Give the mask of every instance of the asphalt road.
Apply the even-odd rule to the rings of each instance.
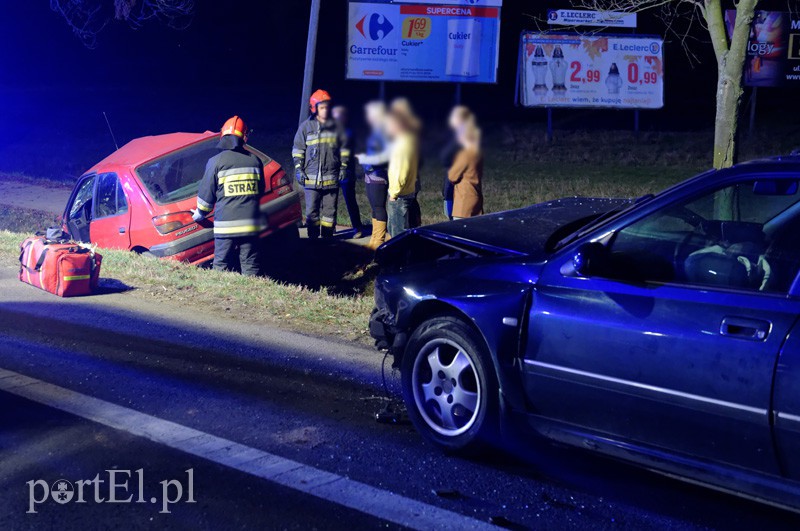
[[[442,454],[422,442],[410,426],[378,424],[374,418],[381,392],[380,355],[366,348],[235,321],[229,316],[205,315],[202,309],[163,304],[151,308],[146,299],[127,292],[65,301],[16,282],[14,268],[0,265],[0,390],[0,426],[0,529],[46,528],[75,529],[118,526],[128,528],[395,528],[404,507],[439,518],[452,518],[454,528],[493,522],[514,528],[559,529],[673,529],[724,528],[798,529],[800,520],[796,515],[669,479],[576,450],[536,447],[524,460],[499,453],[481,460],[466,460]],[[31,499],[45,499],[45,488],[64,478],[75,486],[79,480],[109,479],[108,470],[143,471],[144,503],[95,503],[87,486],[86,503],[43,501],[30,514]],[[161,481],[180,482],[183,496],[162,513],[162,501],[170,496]],[[214,457],[233,447],[253,454],[248,465]],[[189,484],[187,469],[192,471],[193,503],[187,503]],[[174,436],[189,431],[203,435]],[[20,380],[14,373],[37,380]]]

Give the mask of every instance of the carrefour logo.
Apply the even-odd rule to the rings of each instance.
[[[364,16],[356,25],[356,27],[363,37],[368,38],[374,41],[384,39],[392,31],[394,27],[385,16],[374,12],[373,14]]]
[[[660,44],[656,42],[654,42],[650,44],[650,52],[655,55],[659,53],[660,49]]]
[[[549,20],[554,21],[556,21],[558,18],[558,12],[553,10],[551,10],[548,12],[548,16]]]

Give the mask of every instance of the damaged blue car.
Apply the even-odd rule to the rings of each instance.
[[[401,372],[403,397],[412,422],[425,439],[446,450],[464,452],[500,443],[506,426],[526,426],[543,438],[618,458],[670,475],[797,511],[800,503],[800,156],[786,156],[704,173],[656,195],[633,200],[570,198],[496,214],[413,229],[378,249],[379,273],[370,330],[379,348],[389,350]]]

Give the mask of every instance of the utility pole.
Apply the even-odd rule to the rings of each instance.
[[[311,4],[311,8],[306,52],[306,56],[299,123],[301,123],[307,118],[309,111],[308,103],[312,92],[312,87],[314,79],[314,71],[320,8],[321,0],[312,0]]]

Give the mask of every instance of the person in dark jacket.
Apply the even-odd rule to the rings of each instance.
[[[332,237],[335,232],[338,202],[339,182],[345,179],[350,157],[350,152],[345,133],[331,116],[331,95],[323,90],[318,90],[311,96],[310,103],[311,117],[301,124],[295,136],[292,154],[295,165],[297,182],[305,188],[306,212],[306,220],[309,239],[317,239],[320,235],[324,238]]]
[[[192,211],[194,221],[200,221],[214,211],[215,252],[213,266],[215,270],[231,271],[239,268],[244,275],[251,276],[258,275],[260,271],[259,254],[259,233],[265,229],[265,221],[260,212],[260,200],[265,192],[263,161],[245,149],[248,130],[243,120],[236,116],[226,122],[222,129],[219,146],[223,151],[210,159],[198,188],[197,209]]]
[[[385,130],[387,113],[387,106],[381,101],[372,101],[365,106],[365,116],[371,131],[366,144],[366,153],[356,155],[365,172],[366,193],[372,210],[372,233],[368,248],[375,250],[386,241],[388,214],[387,209],[388,187],[388,167],[391,151],[391,147]]]
[[[356,179],[355,164],[348,164],[345,174],[345,178],[340,182],[340,187],[352,226],[355,231],[352,238],[359,238],[363,237],[365,231],[362,222],[358,202],[356,196]],[[332,114],[333,118],[344,131],[347,141],[347,145],[352,146],[353,133],[348,127],[348,120],[349,118],[347,108],[343,106],[335,106],[332,110]]]

